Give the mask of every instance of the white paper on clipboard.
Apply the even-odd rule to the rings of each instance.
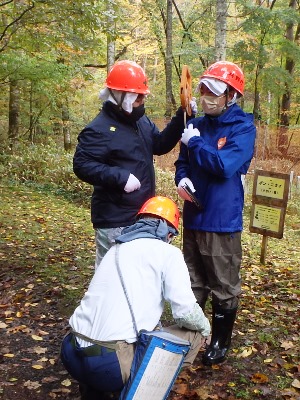
[[[156,347],[149,361],[132,399],[135,400],[159,400],[163,399],[165,394],[176,371],[180,365],[182,358],[181,354],[172,353],[163,349]]]

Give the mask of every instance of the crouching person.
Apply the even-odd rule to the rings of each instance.
[[[138,218],[135,224],[123,229],[122,233],[116,240],[117,245],[113,246],[106,254],[91,281],[88,289],[69,321],[71,332],[62,340],[61,359],[65,367],[72,377],[78,381],[83,399],[105,399],[105,392],[120,392],[129,377],[137,339],[130,310],[126,299],[117,267],[118,263],[135,318],[138,331],[143,329],[151,331],[158,325],[163,312],[165,301],[169,303],[176,324],[162,329],[190,342],[191,347],[185,358],[183,367],[191,365],[204,341],[210,333],[210,324],[196,300],[192,290],[188,271],[181,251],[170,243],[173,237],[178,234],[179,210],[173,201],[165,197],[159,196],[149,199],[138,212]],[[116,250],[119,246],[118,257],[116,259]]]

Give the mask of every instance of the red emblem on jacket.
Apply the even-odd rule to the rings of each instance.
[[[227,137],[222,137],[224,138],[220,138],[218,141],[218,150],[220,150],[225,144],[227,139],[225,138]]]

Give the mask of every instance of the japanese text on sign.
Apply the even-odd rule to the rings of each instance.
[[[281,210],[280,208],[270,207],[258,204],[254,204],[254,210],[253,227],[278,232],[280,227],[280,222]]]
[[[275,199],[283,199],[284,194],[285,180],[283,179],[259,175],[257,178],[256,195],[274,198]]]

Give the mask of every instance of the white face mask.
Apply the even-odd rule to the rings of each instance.
[[[220,105],[221,98],[222,99],[225,95],[224,93],[224,95],[216,97],[217,96],[208,95],[204,95],[200,97],[200,102],[204,113],[209,115],[216,116],[220,115],[223,111],[225,107],[225,105]]]

